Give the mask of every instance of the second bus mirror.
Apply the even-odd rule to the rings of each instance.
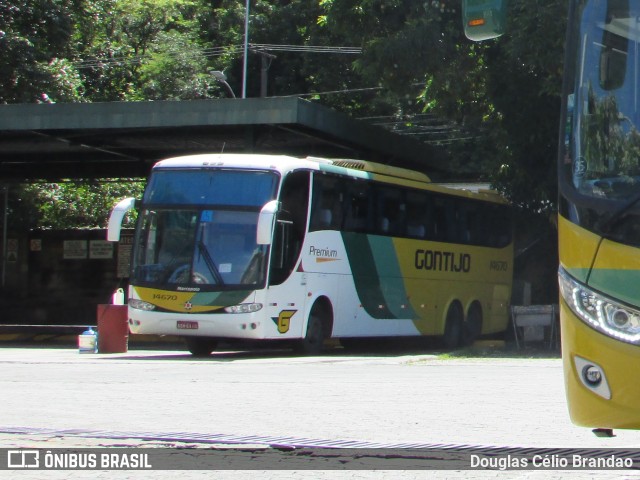
[[[274,223],[278,209],[279,202],[276,200],[272,200],[263,206],[258,216],[257,229],[257,245],[270,245],[272,242],[273,229]]]
[[[504,33],[507,14],[507,0],[463,0],[462,7],[463,26],[466,37],[474,41],[481,41],[491,39],[498,37]]]

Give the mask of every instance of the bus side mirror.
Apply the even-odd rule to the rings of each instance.
[[[507,15],[507,0],[463,0],[462,5],[462,13],[465,36],[472,41],[481,41],[495,38],[500,36],[504,33]]]
[[[278,209],[279,203],[277,200],[272,200],[263,206],[258,216],[257,229],[257,245],[270,245],[272,242],[274,223]]]
[[[122,200],[116,204],[111,213],[108,221],[107,240],[114,242],[120,240],[122,221],[127,212],[135,208],[136,202],[135,198],[130,197]]]

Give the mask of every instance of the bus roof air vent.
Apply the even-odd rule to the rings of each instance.
[[[337,160],[333,162],[333,165],[341,167],[359,170],[363,170],[370,171],[366,167],[366,162],[358,160]]]
[[[369,172],[376,174],[399,178],[421,182],[430,182],[430,178],[425,174],[403,168],[386,165],[378,163],[360,160],[348,159],[336,159],[331,163],[335,166],[351,169]]]

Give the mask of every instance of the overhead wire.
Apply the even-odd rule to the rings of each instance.
[[[362,53],[362,47],[338,46],[319,46],[264,44],[250,43],[249,48],[252,52],[267,51],[293,52],[310,53],[351,54],[358,54]],[[116,57],[94,58],[76,61],[72,63],[77,69],[99,68],[113,66],[120,66],[136,64],[141,64],[145,59],[150,57],[152,54],[146,54],[127,57]],[[204,48],[199,51],[203,57],[210,58],[225,55],[235,55],[243,52],[243,45],[228,45],[230,46],[212,47]]]
[[[442,122],[430,115],[414,115],[407,119],[397,119],[397,117],[369,117],[360,119],[399,134],[419,137],[421,141],[428,144],[445,145],[460,141],[465,141],[476,137],[455,124]],[[253,53],[268,52],[289,52],[335,54],[362,54],[362,47],[343,46],[299,45],[250,43],[248,48]],[[136,64],[141,64],[150,54],[127,57],[115,57],[88,59],[74,62],[74,66],[79,69],[98,68]],[[382,86],[334,90],[330,91],[282,95],[276,97],[296,97],[300,98],[339,94],[353,93],[384,90]],[[203,48],[200,52],[203,57],[210,58],[225,55],[237,55],[243,53],[244,45],[230,45],[224,46]],[[421,83],[412,85],[425,85]],[[389,121],[379,121],[393,119]]]

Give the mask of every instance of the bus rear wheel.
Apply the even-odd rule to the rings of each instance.
[[[471,306],[468,312],[466,321],[464,323],[462,334],[462,342],[464,346],[469,346],[473,344],[482,333],[483,318],[482,309],[478,302],[474,302]]]
[[[463,332],[463,315],[461,306],[457,303],[452,303],[449,308],[447,314],[444,333],[442,337],[442,342],[445,348],[452,349],[458,348],[461,344]]]
[[[201,337],[185,337],[185,342],[188,350],[193,356],[200,357],[207,357],[214,351],[217,346],[217,340],[213,338]]]

